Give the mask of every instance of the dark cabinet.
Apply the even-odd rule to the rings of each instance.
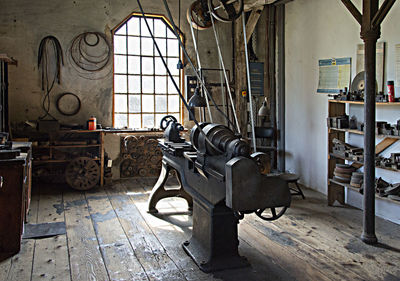
[[[29,209],[31,189],[31,169],[32,163],[31,158],[31,144],[14,142],[12,149],[17,149],[21,151],[19,156],[11,159],[0,159],[0,259],[10,256],[19,252],[20,248],[24,222]]]

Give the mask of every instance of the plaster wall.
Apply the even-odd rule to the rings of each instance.
[[[112,42],[111,30],[133,12],[140,12],[136,1],[110,0],[54,0],[50,1],[40,0],[35,1],[21,0],[14,1],[0,0],[0,53],[5,53],[18,60],[18,67],[10,67],[9,74],[9,96],[10,118],[11,122],[22,122],[28,120],[35,120],[42,115],[41,102],[43,95],[41,88],[41,78],[37,65],[37,54],[40,41],[46,36],[52,35],[58,38],[63,49],[65,59],[65,63],[61,70],[61,85],[56,85],[51,95],[51,113],[61,122],[66,123],[85,124],[86,120],[92,115],[96,116],[99,123],[105,126],[112,126],[112,106],[113,88],[112,59],[102,79],[92,80],[84,78],[73,68],[68,58],[68,48],[76,35],[86,31],[93,31],[104,32]],[[202,67],[218,68],[217,51],[212,29],[198,32],[199,37],[198,42]],[[54,105],[57,97],[61,92],[72,92],[78,95],[82,102],[81,110],[76,116],[66,117],[58,113]],[[231,24],[218,23],[217,26],[220,36],[221,47],[223,51],[226,67],[231,70]],[[192,1],[182,1],[181,16],[181,28],[185,36],[187,49],[191,58],[195,62],[195,55],[189,25],[186,20],[186,11]],[[146,13],[162,14],[167,15],[162,0],[140,1]],[[178,25],[178,0],[168,1],[176,23]],[[190,67],[186,66],[184,74],[190,74]]]
[[[286,5],[286,20],[285,24],[286,32],[286,47],[285,51],[286,59],[286,157],[287,169],[300,175],[303,184],[323,193],[327,193],[327,156],[328,152],[326,118],[328,114],[328,96],[324,94],[317,94],[318,78],[318,60],[323,59],[347,57],[352,57],[352,80],[356,74],[356,45],[362,43],[360,36],[360,26],[340,1],[322,0],[296,0]],[[398,19],[400,15],[400,5],[396,3],[382,25],[382,33],[380,41],[386,42],[385,81],[395,79],[395,44],[400,43],[400,37],[398,33]],[[392,106],[386,107],[377,107],[377,120],[383,120],[393,123],[400,119],[400,108]],[[389,182],[400,182],[400,173],[377,170],[377,176],[384,176]],[[346,110],[351,115],[357,115],[359,119],[363,120],[363,109],[352,106]],[[348,141],[362,148],[364,139],[360,136],[348,135]],[[353,0],[354,4],[361,10],[361,0]],[[399,143],[390,149],[399,151]],[[396,88],[396,97],[400,96],[400,89]],[[377,144],[383,139],[376,139]]]

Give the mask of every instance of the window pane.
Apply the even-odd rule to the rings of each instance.
[[[129,56],[128,59],[128,73],[133,74],[140,74],[140,57],[134,56]]]
[[[122,128],[127,126],[127,114],[115,114],[115,127],[118,128]]]
[[[139,18],[135,17],[133,17],[128,20],[128,35],[140,35],[139,22]]]
[[[154,115],[152,114],[143,114],[143,127],[146,128],[150,128],[154,127]]]
[[[155,79],[155,93],[158,94],[166,94],[167,92],[167,80],[165,76],[156,76]]]
[[[166,39],[156,39],[155,41],[161,52],[162,56],[166,56]],[[159,54],[156,48],[154,46],[155,50],[155,56],[159,56]],[[153,43],[154,45],[154,42]]]
[[[161,19],[155,19],[154,22],[154,36],[159,37],[165,37],[166,35],[166,27],[164,23]]]
[[[127,95],[117,95],[116,93],[115,98],[115,105],[114,103],[115,108],[115,112],[127,112]]]
[[[114,89],[115,93],[126,93],[127,91],[127,76],[125,75],[114,75]]]
[[[154,71],[153,58],[143,57],[142,60],[142,73],[145,74],[149,74],[153,75],[154,73]]]
[[[167,37],[170,38],[176,38],[176,37],[173,32],[171,28],[167,27]]]
[[[117,54],[125,54],[126,52],[126,37],[124,36],[114,36],[114,53]]]
[[[177,66],[179,59],[177,58],[168,58],[168,67],[172,75],[179,75],[179,68],[178,70]]]
[[[142,79],[142,92],[145,93],[154,93],[154,77],[143,76]]]
[[[141,112],[141,108],[140,95],[129,95],[129,112],[132,113],[139,113]],[[131,123],[130,124],[131,126]]]
[[[167,114],[156,114],[155,127],[157,128],[161,127],[160,126],[161,119]]]
[[[168,78],[168,93],[171,94],[178,94],[178,92],[175,87],[171,79],[172,78]],[[179,76],[174,76],[174,79],[178,87],[180,87],[179,82]]]
[[[144,18],[141,18],[141,35],[144,36],[150,36],[150,33],[148,32],[148,28],[147,26]],[[153,32],[153,20],[151,18],[147,18],[147,21],[150,27],[151,32]]]
[[[155,74],[162,75],[167,75],[167,72],[165,67],[161,59],[162,58],[155,58]]]
[[[155,111],[158,112],[167,112],[167,96],[165,95],[160,95],[156,96],[156,106]]]
[[[140,114],[130,114],[129,117],[129,127],[132,128],[141,128],[141,118]]]
[[[128,92],[131,93],[140,93],[140,76],[129,76],[128,79]]]
[[[147,55],[152,56],[153,54],[153,42],[152,38],[143,38],[141,39],[142,43],[142,47],[141,54],[143,55]]]
[[[126,33],[126,29],[127,25],[125,24],[124,24],[118,28],[119,29],[115,31],[115,34],[121,35],[125,35]]]
[[[171,112],[179,112],[179,96],[177,95],[169,95],[168,98],[168,111]]]
[[[128,54],[133,55],[140,55],[140,37],[128,37]]]
[[[115,55],[114,58],[114,69],[115,73],[127,73],[127,57],[125,56],[119,55]]]
[[[168,39],[168,46],[167,44],[168,50],[168,56],[173,56],[178,57],[179,55],[179,45],[178,40]]]
[[[154,112],[154,96],[152,95],[142,95],[143,112]]]

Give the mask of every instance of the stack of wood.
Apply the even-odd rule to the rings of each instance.
[[[355,172],[353,172],[351,178],[350,185],[353,187],[357,188],[361,188],[363,184],[363,173]]]

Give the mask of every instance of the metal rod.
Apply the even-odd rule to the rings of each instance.
[[[218,53],[220,62],[221,63],[225,79],[230,100],[235,121],[238,133],[240,134],[241,133],[240,126],[238,120],[234,103],[231,92],[228,78],[227,78],[225,66],[223,60],[219,42],[218,36],[217,32],[215,28],[215,23],[212,15],[210,15],[215,38],[217,46]]]
[[[194,65],[190,57],[187,52],[185,47],[179,35],[178,34],[177,28],[175,24],[170,10],[168,4],[165,0],[163,0],[164,5],[168,15],[168,17],[173,28],[173,32],[177,38],[180,46],[182,49],[187,60],[192,68],[194,72],[204,91],[208,96],[213,103],[217,111],[223,115],[229,123],[233,125],[233,128],[235,128],[231,121],[221,110],[215,101],[212,96],[208,91],[206,87],[201,78],[201,76]]]
[[[242,17],[244,41],[245,56],[246,62],[247,78],[248,88],[250,107],[251,122],[252,132],[252,139],[254,152],[257,152],[256,146],[255,129],[254,119],[253,108],[253,103],[251,87],[251,83],[250,70],[248,53],[247,42],[246,34],[245,15],[243,11],[242,13]]]
[[[285,130],[286,132],[285,123],[285,64],[285,5],[278,5],[277,8],[277,30],[276,34],[278,35],[277,42],[278,50],[277,54],[278,54],[278,103],[278,122],[279,140],[278,147],[279,157],[278,166],[280,171],[284,172],[286,168],[285,161]]]
[[[199,53],[198,51],[196,38],[194,33],[193,24],[191,18],[189,18],[190,25],[192,38],[195,50],[198,67],[199,72],[201,68],[201,63]],[[210,109],[209,100],[207,95],[206,93],[205,97],[208,111],[211,124],[212,122],[213,124],[213,119],[212,114]],[[203,76],[201,76],[203,84],[204,84],[204,80]]]
[[[160,57],[166,69],[168,74],[174,85],[182,101],[182,102],[188,111],[190,116],[191,117],[198,128],[200,133],[205,137],[205,141],[214,149],[220,153],[224,153],[210,141],[195,118],[194,114],[192,112],[180,90],[179,86],[176,83],[174,79],[162,54],[155,39],[147,20],[147,18],[145,14],[141,5],[140,0],[137,0],[138,5],[149,32],[153,41],[154,46],[155,46]]]

